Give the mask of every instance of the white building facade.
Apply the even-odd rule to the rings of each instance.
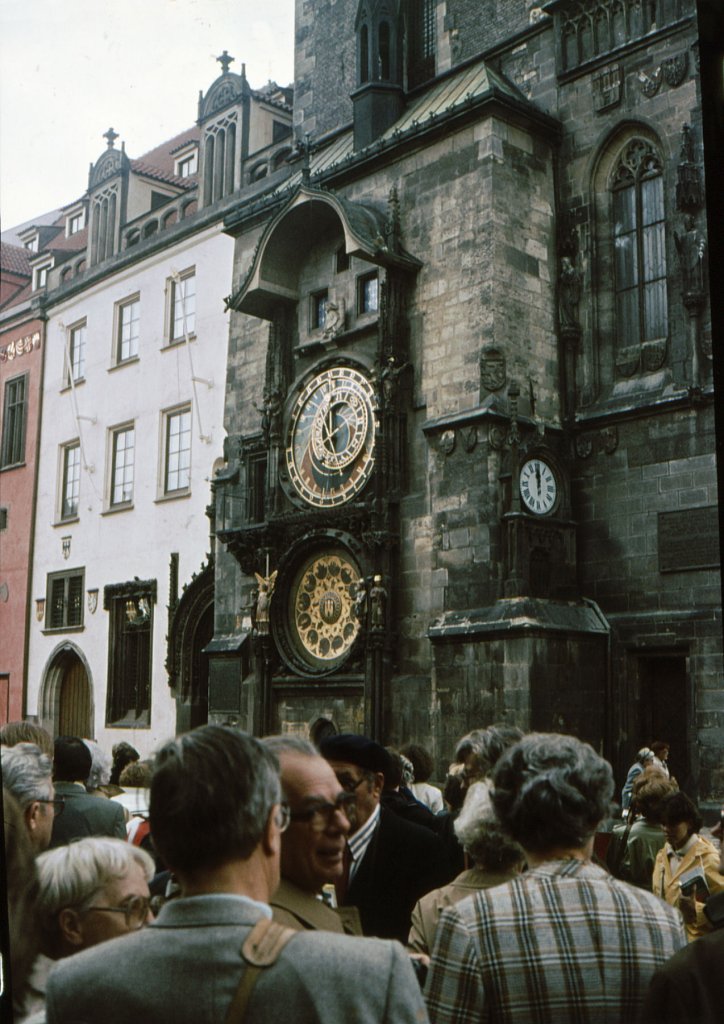
[[[199,100],[197,125],[133,161],[109,128],[106,149],[90,168],[88,189],[44,236],[32,225],[24,233],[40,240],[33,256],[33,305],[47,322],[37,483],[29,592],[31,607],[23,712],[56,734],[94,737],[107,752],[122,739],[146,756],[167,737],[206,721],[208,702],[207,646],[214,634],[213,563],[209,510],[212,477],[226,456],[223,420],[230,315],[224,302],[232,287],[234,241],[222,229],[228,211],[273,189],[290,173],[291,91],[270,83],[258,93],[250,88],[244,74],[231,74],[226,53],[219,59],[224,71]]]

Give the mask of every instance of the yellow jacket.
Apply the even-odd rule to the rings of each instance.
[[[704,837],[695,834],[695,842],[683,857],[676,871],[672,874],[669,858],[669,853],[672,849],[668,841],[658,853],[654,867],[652,882],[652,891],[674,907],[679,907],[680,890],[679,882],[682,875],[697,865],[701,868],[706,879],[710,896],[724,888],[724,877],[719,871],[719,853],[712,843]],[[696,901],[696,920],[690,924],[685,921],[687,936],[690,941],[713,930],[704,913],[704,903]]]

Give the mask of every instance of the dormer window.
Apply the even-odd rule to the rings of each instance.
[[[176,160],[175,172],[178,177],[185,178],[197,174],[198,170],[198,151],[195,147],[193,150],[182,153]]]
[[[48,277],[48,273],[51,267],[51,263],[49,262],[33,269],[33,291],[38,290],[46,287]]]
[[[39,239],[37,234],[28,239],[24,242],[24,248],[29,251],[34,252],[38,252],[39,244]]]
[[[85,213],[83,209],[69,214],[66,220],[66,237],[69,237],[78,233],[85,227]]]

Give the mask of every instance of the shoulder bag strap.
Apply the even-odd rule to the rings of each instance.
[[[248,935],[241,948],[241,953],[246,963],[244,973],[227,1012],[224,1024],[242,1024],[249,998],[262,971],[275,963],[284,947],[299,932],[283,926],[265,917],[257,922]]]

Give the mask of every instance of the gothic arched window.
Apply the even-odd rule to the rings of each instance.
[[[664,190],[660,157],[651,144],[640,138],[633,138],[623,149],[615,166],[611,188],[612,200],[616,312],[616,327],[620,345],[631,346],[666,337],[668,332],[666,274]]]

